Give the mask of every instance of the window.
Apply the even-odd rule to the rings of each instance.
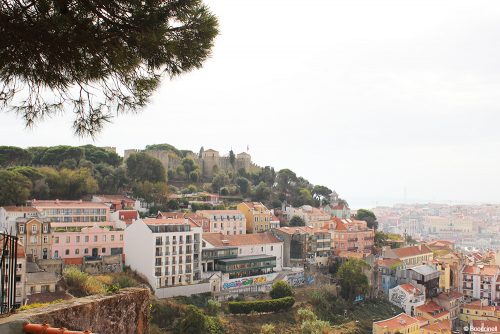
[[[76,242],[79,243],[80,241],[80,236],[76,236]]]
[[[58,244],[59,242],[59,237],[55,237],[54,239],[54,243]]]
[[[88,254],[89,253],[88,248],[85,248],[84,250],[84,254]]]
[[[32,226],[32,233],[37,233],[37,229],[38,231],[37,227],[37,226],[38,225],[34,224]]]
[[[58,258],[59,257],[59,253],[57,249],[54,253],[54,258]]]
[[[24,233],[24,224],[20,224],[22,225],[19,225],[19,231],[20,233]]]
[[[78,248],[76,249],[75,250],[75,255],[78,255],[80,253]]]
[[[85,242],[89,242],[89,236],[85,236],[84,239]]]
[[[93,239],[95,243],[96,242],[98,241],[98,236],[96,235],[95,234]]]
[[[102,254],[106,253],[106,248],[102,248],[102,253],[101,251]]]
[[[119,239],[121,240],[119,241],[123,241],[123,234],[121,234]]]
[[[115,235],[111,235],[111,241],[114,241],[115,239]]]
[[[271,246],[270,248],[272,252],[274,249],[273,248],[275,247]]]
[[[66,243],[70,243],[70,236],[67,236],[66,239]]]
[[[48,224],[44,224],[43,227],[43,233],[48,233]]]
[[[106,235],[103,235],[102,237],[102,241],[105,242],[106,242]]]
[[[43,236],[43,243],[48,243],[48,236]]]
[[[66,249],[65,251],[65,255],[69,255],[69,249]]]

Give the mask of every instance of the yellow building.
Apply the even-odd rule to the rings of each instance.
[[[37,259],[51,259],[51,236],[50,221],[46,219],[28,218],[18,218],[16,221],[16,228],[19,241],[24,247],[27,258],[31,261],[35,261]]]
[[[423,305],[416,307],[415,311],[415,315],[426,319],[429,321],[429,324],[433,324],[437,322],[441,322],[451,324],[450,319],[450,312],[443,307],[432,301],[431,301]]]
[[[468,304],[463,304],[461,308],[459,319],[464,322],[470,322],[474,320],[482,320],[487,321],[485,320],[500,321],[500,314],[496,310],[496,306],[489,306],[482,302],[478,300]]]
[[[421,334],[451,334],[451,327],[450,323],[446,321],[444,322],[439,321],[434,323],[426,325],[421,327]]]
[[[270,230],[271,226],[271,222],[272,214],[270,210],[266,206],[259,202],[243,202],[237,205],[237,210],[241,211],[244,215],[246,219],[246,227],[247,233],[253,233],[264,232]]]
[[[411,334],[420,334],[420,329],[419,320],[416,319],[404,313],[402,313],[394,317],[384,320],[378,321],[373,323],[373,334],[394,334],[398,333]]]

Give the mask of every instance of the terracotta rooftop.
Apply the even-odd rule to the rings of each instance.
[[[476,310],[493,311],[493,313],[496,309],[496,307],[494,306],[481,305],[481,301],[475,301],[467,304],[463,304],[461,308],[470,309]]]
[[[8,212],[31,212],[36,213],[39,211],[35,208],[30,206],[3,206],[4,210]]]
[[[197,214],[206,215],[240,215],[244,214],[240,211],[238,210],[200,210],[196,211]]]
[[[278,243],[282,242],[270,232],[265,232],[263,233],[246,234],[234,235],[225,235],[221,233],[203,233],[202,239],[208,243],[216,247],[231,246],[259,245],[263,244]]]
[[[458,299],[463,297],[463,294],[459,292],[453,291],[452,292],[444,293],[444,292],[439,294],[437,297],[438,299],[445,300],[449,300]]]
[[[422,245],[405,247],[392,249],[391,250],[396,256],[400,258],[404,258],[408,257],[415,256],[432,253],[432,251],[427,245],[423,244]]]
[[[417,288],[411,284],[407,283],[404,284],[402,284],[398,286],[407,292],[410,293],[412,293],[417,295],[421,294],[421,291]]]
[[[378,261],[378,265],[384,267],[391,267],[395,265],[401,264],[402,262],[398,259],[379,259]]]
[[[497,265],[475,265],[473,266],[465,266],[464,270],[463,271],[464,274],[474,275],[489,276],[495,276],[499,271],[499,266]]]
[[[416,309],[424,313],[428,314],[434,318],[439,318],[449,312],[444,309],[443,307],[432,301],[430,301],[423,305],[416,307]]]
[[[443,334],[452,332],[451,331],[451,325],[449,321],[436,321],[436,322],[424,326],[421,328],[425,331],[438,332],[444,333]]]
[[[382,328],[394,329],[398,329],[404,327],[410,326],[418,323],[420,321],[404,313],[402,313],[394,317],[388,319],[375,322],[373,323],[374,327],[375,325]]]
[[[264,210],[268,210],[266,206],[260,202],[243,202],[247,207],[251,209],[255,209],[255,207],[260,206],[262,206]]]
[[[500,321],[490,320],[472,320],[472,327],[477,328],[481,328],[486,329],[484,328],[492,329],[496,328],[496,330],[482,330],[479,332],[486,332],[494,334],[496,334],[500,333]]]

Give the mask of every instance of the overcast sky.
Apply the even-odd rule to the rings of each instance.
[[[14,115],[0,113],[0,145],[31,146],[92,143],[101,146],[116,146],[120,154],[127,148],[141,148],[152,143],[169,143],[183,149],[215,148],[222,153],[245,151],[248,144],[253,160],[258,164],[290,169],[316,184],[323,184],[335,190],[355,207],[411,201],[500,202],[500,1],[490,1],[402,1],[357,0],[335,1],[213,0],[207,2],[220,21],[220,31],[212,56],[202,68],[171,81],[166,78],[150,104],[141,114],[121,116],[108,125],[96,141],[74,137],[71,127],[72,113],[40,124],[33,130],[25,130],[21,120]]]

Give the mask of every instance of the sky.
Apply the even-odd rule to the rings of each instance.
[[[118,116],[95,140],[76,138],[71,129],[72,111],[39,124],[33,129],[26,129],[17,115],[0,112],[0,145],[34,146],[94,144],[100,146],[115,146],[120,154],[127,148],[143,148],[148,144],[165,143],[197,152],[201,146],[218,150],[225,155],[231,148],[236,152],[248,151],[256,164],[290,169],[315,184],[322,184],[334,189],[354,207],[369,207],[400,202],[426,202],[467,203],[500,202],[500,6],[499,1],[447,1],[313,0],[305,1],[248,0],[210,0],[205,2],[219,18],[220,29],[211,58],[200,69],[171,80],[165,78],[148,106],[139,114]]]

